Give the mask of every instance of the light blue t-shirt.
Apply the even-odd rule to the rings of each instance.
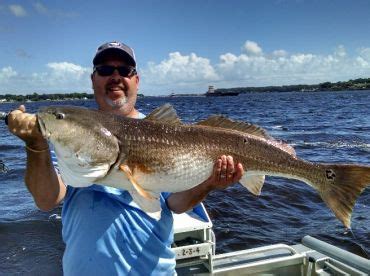
[[[133,206],[130,194],[126,191],[98,185],[94,185],[86,188],[74,188],[68,185],[62,213],[63,228],[62,233],[66,247],[63,258],[63,268],[65,275],[170,275],[175,273],[175,256],[170,247],[173,240],[173,218],[164,198],[169,194],[162,194],[160,199],[162,210],[161,219],[157,221],[149,216],[141,210]]]
[[[158,221],[150,217],[132,202],[132,197],[127,191],[99,185],[93,185],[86,188],[75,188],[67,185],[67,191],[64,201],[62,212],[62,235],[66,246],[63,258],[63,270],[65,275],[168,275],[175,274],[175,255],[171,249],[171,245],[173,241],[173,216],[167,205],[166,200],[168,193],[162,193],[160,199],[162,210],[161,219]],[[144,114],[140,114],[138,118],[143,118]]]

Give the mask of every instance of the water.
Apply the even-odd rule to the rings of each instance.
[[[293,145],[299,157],[312,161],[325,162],[341,162],[370,164],[370,117],[368,107],[370,103],[370,94],[367,90],[362,92],[288,93],[254,93],[232,97],[207,98],[203,97],[155,98],[150,97],[139,99],[138,104],[140,111],[147,114],[156,107],[168,102],[174,106],[183,121],[190,123],[203,119],[212,114],[222,114],[234,119],[248,121],[259,125],[268,130],[271,135]],[[345,230],[341,223],[335,218],[313,189],[301,182],[268,176],[260,197],[255,197],[238,184],[223,191],[214,191],[207,197],[205,204],[213,221],[217,242],[217,253],[222,253],[276,243],[293,244],[299,242],[304,235],[311,235],[364,257],[370,258],[370,191],[368,187],[357,201],[352,218],[352,233]],[[46,213],[37,210],[23,183],[25,163],[25,153],[23,144],[16,138],[10,135],[5,125],[0,122],[0,158],[10,170],[7,174],[0,174],[0,274],[10,275],[15,273],[37,275],[52,275],[61,274],[61,259],[64,247],[61,236],[60,208]],[[75,102],[57,102],[27,103],[28,112],[36,112],[39,106],[54,104],[71,104],[96,108],[94,101],[79,101]],[[8,111],[15,108],[18,104],[0,104],[0,111]]]

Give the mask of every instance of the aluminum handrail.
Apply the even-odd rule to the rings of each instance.
[[[278,250],[283,249],[287,250],[293,255],[299,254],[295,249],[290,246],[283,244],[275,244],[277,245],[273,245],[265,246],[257,248],[249,249],[238,251],[236,251],[240,254],[249,253],[247,254],[263,253],[268,252],[272,250]],[[229,253],[225,253],[218,255],[215,256],[217,257],[221,257],[222,255],[222,258],[232,256],[236,253],[235,252],[231,252]]]
[[[370,275],[370,260],[364,258],[360,256],[354,254],[350,252],[337,247],[317,239],[308,235],[302,239],[302,244],[310,248],[326,255],[332,258],[349,265],[366,273]]]

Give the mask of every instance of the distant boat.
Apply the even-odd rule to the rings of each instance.
[[[208,88],[208,90],[205,94],[206,97],[210,96],[214,97],[223,96],[238,96],[239,94],[239,92],[231,91],[227,91],[223,92],[217,91],[215,90],[214,86],[210,85]]]
[[[231,92],[216,92],[210,93],[208,92],[205,94],[207,97],[212,96],[210,97],[225,96],[238,96],[239,94],[239,92],[233,92],[229,91]]]

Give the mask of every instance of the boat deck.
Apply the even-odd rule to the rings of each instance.
[[[199,205],[193,211],[179,215],[175,215],[174,231],[175,237],[173,248],[176,254],[177,262],[176,270],[179,275],[370,275],[370,261],[354,254],[309,236],[304,237],[301,244],[289,246],[284,244],[278,244],[215,255],[215,249],[216,243],[212,228],[212,224],[203,205]]]

